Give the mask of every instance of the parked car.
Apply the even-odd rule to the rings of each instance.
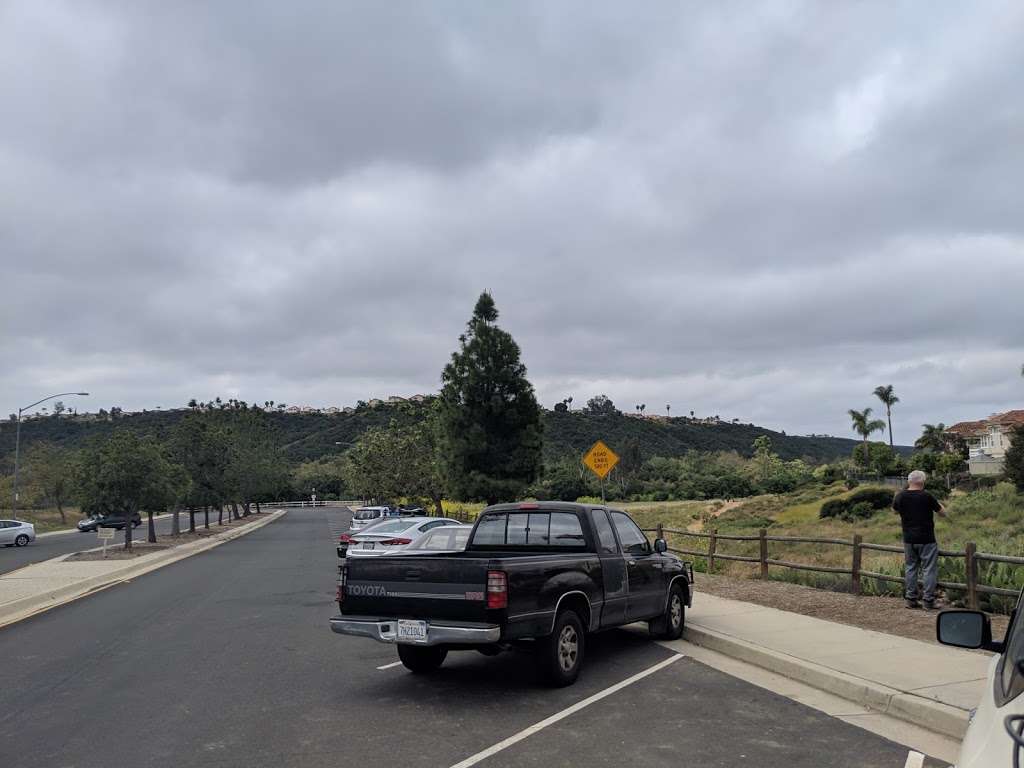
[[[372,506],[370,507],[360,507],[354,511],[350,527],[351,531],[358,531],[386,517],[390,507],[382,506]]]
[[[350,547],[355,537],[371,530],[377,526],[391,521],[394,519],[382,516],[374,520],[370,521],[368,525],[357,530],[352,528],[347,532],[340,535],[337,547],[337,554],[339,558],[345,558]]]
[[[956,764],[957,768],[1009,768],[1024,764],[1024,737],[1021,730],[1024,725],[1024,620],[1023,590],[1005,636],[1002,641],[993,641],[989,617],[980,611],[964,610],[949,610],[941,612],[937,619],[937,637],[940,643],[958,647],[993,651],[996,655],[991,661],[982,699],[969,723]]]
[[[463,552],[347,558],[339,570],[337,598],[341,614],[330,619],[331,631],[397,644],[399,659],[416,674],[439,668],[449,651],[474,649],[488,655],[512,648],[531,648],[542,674],[555,686],[574,683],[584,659],[587,633],[645,620],[655,638],[678,639],[683,633],[686,607],[692,605],[693,566],[668,553],[666,541],[658,539],[652,544],[627,513],[607,507],[555,502],[492,505],[481,512]]]
[[[433,517],[420,517],[416,518],[401,518],[389,520],[352,536],[347,553],[347,558],[356,557],[377,556],[401,552],[424,534],[435,528],[459,524],[455,520]]]
[[[113,514],[99,515],[88,517],[78,522],[77,527],[80,532],[93,532],[101,527],[122,530],[126,527],[127,521],[127,517],[123,515]],[[140,513],[136,512],[131,518],[132,527],[135,528],[142,524]]]
[[[0,544],[7,546],[15,546],[19,547],[24,546],[31,542],[35,541],[36,536],[33,524],[22,521],[6,519],[0,521]]]
[[[452,524],[433,528],[401,551],[403,555],[462,552],[466,547],[473,525]]]

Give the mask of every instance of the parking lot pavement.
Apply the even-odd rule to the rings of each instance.
[[[686,658],[635,632],[617,630],[593,637],[581,676],[574,686],[555,690],[538,685],[529,656],[509,653],[489,659],[475,652],[453,653],[437,673],[419,677],[398,666],[394,647],[330,633],[326,621],[334,612],[335,558],[332,510],[294,509],[276,523],[233,542],[0,630],[0,654],[8,663],[0,693],[0,731],[19,734],[20,749],[4,751],[4,768],[45,765],[106,766],[335,766],[356,763],[362,768],[409,766],[613,765],[782,766],[877,766],[904,768],[908,749]],[[95,712],[151,712],[152,724],[141,739],[96,738]],[[525,738],[477,763],[465,763],[495,744],[526,732]],[[666,666],[621,688],[621,683],[660,664]]]

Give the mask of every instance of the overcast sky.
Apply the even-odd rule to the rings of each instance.
[[[922,422],[952,422],[1024,405],[1024,5],[1018,2],[607,3],[603,2],[189,2],[0,0],[0,411],[3,415],[52,391],[86,389],[78,409],[173,407],[215,395],[320,406],[432,391],[482,288],[493,291],[503,327],[514,333],[543,404],[607,392],[620,407],[738,418],[797,433],[850,435],[847,408],[874,405],[873,387],[892,383],[902,400],[894,413],[896,441],[912,443]]]

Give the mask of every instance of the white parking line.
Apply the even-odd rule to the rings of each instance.
[[[450,767],[453,768],[468,768],[501,751],[521,741],[551,725],[616,692],[646,677],[683,658],[682,654],[677,654],[639,673],[593,695],[535,724]]]
[[[400,661],[376,667],[377,670],[386,670],[403,664],[403,662]]]
[[[925,756],[922,753],[912,750],[908,754],[904,768],[923,768]]]

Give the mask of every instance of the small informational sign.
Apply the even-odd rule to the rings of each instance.
[[[102,541],[103,551],[103,557],[106,558],[106,551],[108,542],[114,539],[115,535],[115,530],[112,528],[105,528],[99,527],[97,531],[98,540]]]
[[[598,440],[583,457],[583,463],[600,478],[604,479],[619,461],[619,457],[602,441]]]

